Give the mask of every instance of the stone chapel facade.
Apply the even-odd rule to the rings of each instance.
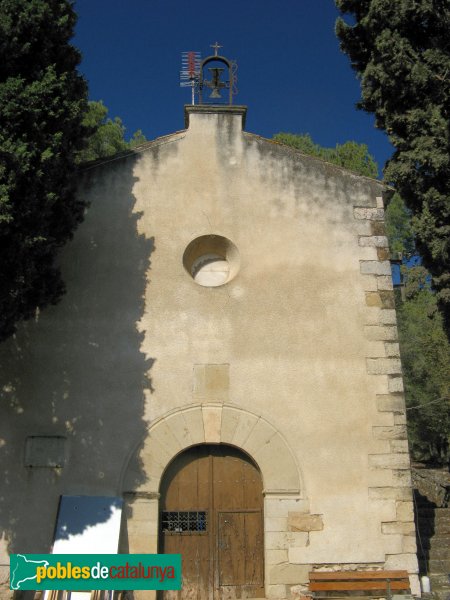
[[[67,293],[59,305],[49,308],[0,347],[1,380],[0,457],[3,473],[0,500],[1,562],[5,584],[8,552],[47,553],[51,551],[60,496],[122,497],[124,505],[118,552],[183,551],[186,584],[193,598],[298,598],[306,588],[311,569],[408,569],[414,594],[418,592],[416,549],[404,399],[388,248],[383,223],[384,185],[244,131],[246,108],[242,106],[185,106],[186,129],[140,146],[136,151],[86,167],[78,192],[91,203],[84,222],[60,257]],[[153,597],[152,592],[140,592],[136,598]],[[11,596],[5,585],[2,598]]]

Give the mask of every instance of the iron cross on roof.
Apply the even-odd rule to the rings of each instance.
[[[216,44],[209,46],[213,48],[215,53],[215,54],[213,55],[218,56],[218,51],[222,46],[218,44],[217,40],[215,43]]]

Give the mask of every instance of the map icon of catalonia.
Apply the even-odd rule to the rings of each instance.
[[[36,579],[37,576],[36,571],[36,566],[44,566],[46,567],[50,564],[44,560],[37,561],[28,559],[25,555],[19,554],[15,555],[11,555],[11,573],[10,588],[13,590],[17,590],[21,589],[21,585],[26,581]]]

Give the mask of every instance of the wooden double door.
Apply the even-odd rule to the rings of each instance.
[[[224,445],[203,445],[190,448],[177,457],[166,470],[161,486],[160,553],[181,553],[183,590],[164,592],[164,600],[230,600],[236,598],[264,598],[263,549],[263,503],[261,475],[256,465],[243,453],[232,447]]]

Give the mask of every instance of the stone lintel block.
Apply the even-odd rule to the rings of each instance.
[[[386,236],[359,236],[359,245],[363,247],[368,246],[378,247],[383,248],[388,248],[388,240]]]
[[[396,342],[386,342],[385,345],[386,355],[389,357],[400,357],[400,351],[399,344]]]
[[[282,564],[272,568],[269,573],[269,584],[283,584],[292,585],[306,583],[309,581],[309,567],[304,565],[292,564]]]
[[[397,520],[401,522],[414,522],[414,512],[413,505],[412,501],[396,501]]]
[[[268,549],[265,553],[265,557],[266,565],[277,565],[288,562],[288,549]]]
[[[400,375],[399,377],[390,377],[388,381],[388,389],[390,393],[403,393],[404,391],[403,379]]]
[[[397,332],[397,327],[393,326],[369,325],[364,327],[365,334],[367,339],[375,341],[379,340],[384,341],[397,341],[398,337]]]
[[[403,412],[403,413],[394,414],[394,425],[407,425],[406,412]]]
[[[268,585],[267,588],[267,597],[270,599],[285,599],[286,597],[286,585],[277,584],[275,585]]]
[[[375,426],[372,428],[375,439],[390,440],[407,440],[407,431],[405,426],[391,426],[393,427],[385,426]]]
[[[409,501],[411,500],[411,492],[410,488],[402,487],[374,487],[369,489],[369,499],[391,499]]]
[[[401,364],[400,359],[396,358],[366,358],[367,368],[367,373],[375,375],[386,375],[401,374]]]
[[[414,522],[389,522],[381,524],[381,529],[383,534],[390,534],[411,535],[415,535],[415,526]]]
[[[378,221],[382,221],[384,218],[384,210],[379,208],[375,208],[355,207],[354,210],[354,217],[359,220],[362,219]]]
[[[313,515],[296,512],[289,512],[288,517],[288,526],[289,530],[294,532],[297,531],[302,532],[317,531],[321,531],[324,527],[322,515],[317,514]]]
[[[360,260],[360,272],[363,274],[369,274],[383,276],[391,276],[391,266],[389,261],[367,260]]]
[[[410,469],[409,454],[389,454],[375,454],[369,455],[369,466],[374,468],[401,469]]]
[[[402,539],[402,552],[405,553],[416,553],[417,551],[416,537],[411,535],[412,536],[403,536]]]
[[[377,256],[378,260],[383,261],[390,260],[390,253],[389,248],[377,248]]]
[[[388,290],[392,291],[393,289],[392,275],[390,274],[388,275],[382,275],[377,278],[377,289],[380,290]]]
[[[383,412],[396,412],[403,413],[405,410],[405,403],[403,395],[399,394],[393,395],[388,394],[384,395],[377,395],[377,405],[378,411]]]
[[[390,449],[392,453],[409,453],[409,449],[408,442],[407,440],[394,440],[390,441]]]

